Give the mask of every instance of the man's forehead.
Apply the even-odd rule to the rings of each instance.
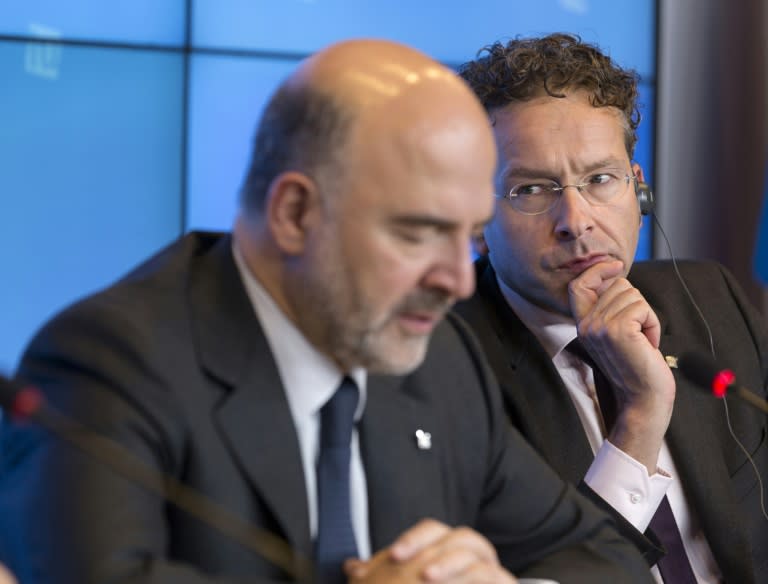
[[[587,164],[595,164],[599,159],[614,157],[622,160],[626,154],[624,140],[624,127],[620,113],[616,108],[595,107],[587,104],[559,104],[552,98],[545,102],[516,104],[494,114],[493,131],[498,153],[502,158],[518,157],[522,160],[545,157],[549,155],[557,156],[559,152],[567,151],[573,154],[583,153]]]

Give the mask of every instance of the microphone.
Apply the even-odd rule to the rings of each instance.
[[[188,513],[248,549],[260,555],[283,570],[297,581],[309,581],[312,570],[311,562],[297,554],[286,541],[276,535],[248,523],[200,492],[193,489],[172,476],[152,468],[119,443],[89,430],[77,422],[49,406],[40,390],[0,376],[0,407],[17,419],[30,420],[76,447],[95,460],[136,484],[141,486]]]
[[[743,387],[735,385],[736,377],[732,370],[719,366],[713,358],[704,353],[684,353],[678,358],[677,367],[686,378],[700,386],[709,390],[718,398],[723,398],[730,389],[737,397],[763,412],[768,413],[768,402],[757,394]]]

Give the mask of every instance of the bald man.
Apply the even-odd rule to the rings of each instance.
[[[610,520],[561,481],[506,424],[496,385],[466,327],[445,311],[474,290],[469,243],[491,217],[495,147],[486,116],[471,92],[452,72],[418,52],[390,42],[362,40],[337,44],[308,59],[278,88],[262,115],[232,234],[189,233],[110,288],[67,309],[41,330],[25,353],[18,376],[42,387],[52,402],[123,445],[155,470],[182,482],[282,542],[264,547],[260,556],[201,521],[61,445],[41,438],[25,457],[25,465],[39,465],[40,478],[30,490],[30,521],[40,520],[29,547],[36,550],[27,582],[175,582],[194,583],[296,581],[305,577],[303,558],[312,563],[315,582],[516,582],[514,574],[554,578],[562,582],[647,582],[644,560],[617,533]],[[29,427],[6,430],[6,444],[30,433]]]

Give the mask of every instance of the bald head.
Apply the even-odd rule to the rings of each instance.
[[[424,124],[441,116],[450,116],[458,121],[470,117],[474,123],[486,119],[476,98],[455,73],[421,52],[397,43],[381,40],[352,40],[332,45],[307,59],[278,88],[265,109],[254,141],[252,162],[242,193],[244,210],[258,213],[262,208],[270,185],[275,178],[285,171],[299,171],[322,182],[324,176],[339,177],[345,158],[345,151],[353,129],[384,122],[384,127],[374,129],[395,136],[417,124]],[[368,139],[382,139],[378,132]]]
[[[306,60],[281,86],[268,105],[257,134],[252,167],[244,193],[244,209],[235,225],[235,239],[249,268],[300,332],[344,372],[359,366],[378,373],[404,373],[416,367],[425,356],[430,333],[452,302],[473,292],[474,279],[469,250],[470,239],[478,235],[492,214],[495,144],[487,116],[472,92],[453,72],[419,52],[391,42],[365,40],[336,44]]]
[[[354,40],[333,45],[306,60],[292,76],[291,81],[309,86],[330,95],[335,95],[348,106],[357,110],[394,101],[410,92],[439,84],[444,87],[460,88],[461,84],[453,72],[422,53],[404,45],[382,40]]]

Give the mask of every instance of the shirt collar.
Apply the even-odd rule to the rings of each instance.
[[[569,343],[577,337],[577,329],[574,319],[542,308],[532,303],[506,285],[497,275],[497,281],[501,292],[507,302],[526,327],[535,335],[551,359],[555,358]]]
[[[233,240],[233,255],[242,280],[273,354],[284,386],[291,411],[295,420],[300,420],[317,415],[322,406],[331,398],[339,386],[345,374],[329,358],[314,347],[279,307],[275,301],[248,268],[236,242]],[[359,390],[359,401],[354,420],[359,420],[365,407],[367,374],[364,368],[356,368],[346,374],[356,382]]]

